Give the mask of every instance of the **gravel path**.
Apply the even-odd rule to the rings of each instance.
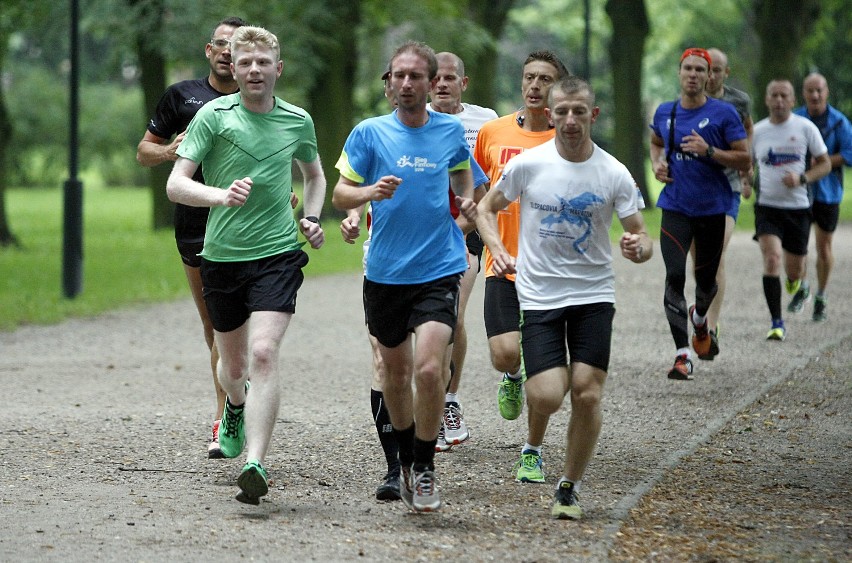
[[[580,522],[550,521],[549,508],[563,454],[567,415],[565,409],[552,419],[545,445],[547,485],[515,484],[511,470],[526,435],[525,421],[504,422],[494,406],[498,375],[490,368],[482,321],[482,280],[478,281],[468,312],[469,354],[461,394],[472,441],[438,457],[437,466],[445,508],[433,515],[408,515],[400,504],[375,501],[372,492],[385,469],[369,413],[369,347],[365,335],[358,274],[307,280],[282,350],[283,400],[268,461],[272,491],[257,508],[235,502],[235,479],[244,460],[206,460],[206,443],[214,407],[203,341],[190,301],[127,310],[50,327],[29,327],[0,335],[0,379],[11,390],[0,415],[0,560],[131,561],[288,560],[474,560],[478,561],[653,560],[851,560],[852,504],[849,485],[852,346],[852,253],[850,225],[839,230],[829,322],[814,325],[808,312],[789,319],[786,343],[765,342],[768,318],[762,291],[760,251],[746,234],[738,233],[731,244],[720,358],[697,364],[694,382],[671,382],[664,377],[674,355],[662,308],[663,265],[659,254],[641,267],[617,258],[617,312],[610,374],[604,401],[604,430],[584,483],[582,501],[587,517]]]

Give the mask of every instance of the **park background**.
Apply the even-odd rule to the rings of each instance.
[[[89,315],[127,304],[183,298],[189,295],[173,242],[170,205],[163,189],[170,165],[148,170],[135,163],[135,149],[160,94],[173,82],[208,74],[203,47],[217,21],[233,14],[275,32],[281,40],[284,72],[276,94],[307,109],[314,118],[330,194],[337,177],[333,167],[347,134],[358,120],[386,111],[379,78],[394,47],[412,38],[461,55],[471,82],[464,101],[492,107],[502,116],[520,106],[519,85],[523,59],[534,49],[552,49],[574,73],[590,79],[603,112],[593,133],[596,141],[627,164],[651,204],[661,188],[647,172],[647,123],[657,104],[678,94],[677,63],[681,51],[689,46],[718,47],[727,53],[732,71],[728,84],[747,91],[753,98],[755,121],[766,115],[763,87],[773,77],[791,78],[799,98],[802,78],[812,70],[825,74],[831,90],[829,103],[852,115],[852,68],[847,59],[852,46],[852,3],[848,0],[726,0],[688,5],[672,0],[428,0],[420,2],[363,0],[255,1],[87,0],[80,2],[80,179],[83,184],[83,288],[74,299],[64,298],[61,289],[63,204],[62,183],[68,179],[70,10],[67,2],[4,0],[0,9],[0,330],[11,330],[24,324],[56,322],[68,316]],[[312,256],[309,276],[360,269],[360,245],[344,245],[337,235],[334,209],[325,205],[328,246]],[[751,204],[746,204],[738,227],[751,229]],[[657,224],[657,212],[650,205],[648,223]],[[843,204],[843,220],[852,218],[848,204]]]

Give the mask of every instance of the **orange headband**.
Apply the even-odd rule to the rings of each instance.
[[[681,63],[687,56],[695,56],[703,58],[708,62],[708,67],[712,66],[712,62],[711,57],[707,50],[700,48],[687,48],[683,53],[680,59]]]

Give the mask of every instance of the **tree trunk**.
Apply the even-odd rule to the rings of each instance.
[[[465,70],[470,79],[468,88],[464,95],[465,101],[491,108],[496,108],[496,91],[495,78],[498,74],[497,69],[498,60],[497,45],[505,27],[509,12],[514,4],[514,0],[470,0],[468,10],[472,21],[488,31],[491,41],[470,61],[465,60]]]
[[[613,152],[615,157],[625,164],[636,182],[649,208],[655,205],[649,195],[645,174],[647,128],[640,94],[642,81],[642,63],[644,55],[644,43],[651,30],[645,6],[644,0],[608,0],[605,9],[612,23],[613,32],[609,50],[610,63],[612,68],[615,129],[613,144]]]
[[[355,32],[360,20],[360,3],[349,0],[334,0],[326,3],[326,9],[335,16],[327,19],[329,29],[316,28],[312,31],[322,38],[335,37],[334,41],[320,41],[317,53],[325,64],[324,68],[316,72],[316,79],[309,93],[307,109],[313,119],[317,133],[318,150],[328,185],[324,208],[324,213],[335,213],[331,200],[333,189],[340,175],[335,166],[345,142],[353,127],[354,111],[352,96],[355,90],[356,68],[356,41]]]
[[[802,74],[797,64],[804,40],[813,28],[820,14],[820,0],[754,0],[755,29],[760,41],[760,65],[758,73],[757,89],[762,100],[765,87],[771,80],[780,78],[789,80],[796,83]],[[769,113],[764,103],[757,103],[754,109],[759,120]]]
[[[155,38],[159,37],[164,24],[163,19],[164,6],[162,0],[147,1],[133,0],[131,4],[141,6],[142,10],[136,43],[141,85],[143,92],[146,120],[154,114],[156,106],[166,87],[166,59],[157,47],[159,43]],[[170,163],[164,163],[149,169],[149,187],[152,198],[152,225],[154,229],[173,228],[174,205],[168,198],[165,188],[171,169]]]
[[[0,247],[19,246],[19,241],[12,232],[8,220],[6,210],[6,191],[8,184],[8,171],[10,167],[8,147],[12,144],[13,128],[6,105],[2,85],[0,85]],[[8,37],[3,37],[0,33],[0,76],[3,76],[3,68],[6,55],[6,46],[8,42]]]

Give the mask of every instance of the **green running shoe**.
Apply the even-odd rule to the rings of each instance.
[[[541,455],[531,450],[524,450],[521,455],[520,459],[515,466],[517,470],[516,477],[516,481],[520,482],[537,483],[545,483],[545,475],[543,469],[543,460]]]
[[[576,520],[581,518],[583,514],[582,509],[578,503],[578,496],[574,489],[574,484],[568,481],[561,481],[557,489],[555,496],[555,501],[552,507],[551,513],[554,518],[561,519],[569,519]]]
[[[797,293],[800,289],[802,280],[801,279],[795,280],[791,280],[787,278],[785,283],[785,287],[788,294],[793,295]]]
[[[509,378],[508,374],[504,373],[502,381],[499,384],[497,397],[499,410],[502,417],[507,420],[514,420],[519,417],[523,409],[524,396],[523,389],[523,379],[521,378],[516,380]]]
[[[825,297],[816,296],[814,302],[814,308],[812,318],[813,322],[822,322],[827,320],[827,298]]]
[[[226,403],[219,429],[219,445],[222,455],[227,458],[233,458],[239,456],[243,449],[245,442],[244,415],[244,406],[235,407],[231,404],[229,399],[226,399]]]
[[[244,466],[240,475],[236,481],[241,490],[236,496],[236,500],[247,504],[258,505],[260,497],[265,496],[268,492],[268,486],[267,473],[258,460],[249,460]]]
[[[796,292],[786,310],[791,313],[798,313],[802,311],[806,303],[810,302],[811,296],[808,284],[801,284],[800,289]]]

